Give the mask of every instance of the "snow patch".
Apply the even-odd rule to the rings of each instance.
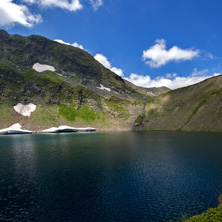
[[[19,123],[15,123],[17,124],[14,124],[11,126],[7,128],[3,129],[0,130],[0,134],[30,134],[33,132],[28,130],[24,130],[20,127],[22,127]]]
[[[97,87],[98,89],[105,90],[110,92],[112,90],[109,88],[104,87],[101,83],[100,86],[101,87]]]
[[[50,71],[55,72],[56,70],[53,66],[37,63],[35,63],[32,68],[36,71],[39,72]]]
[[[29,117],[33,111],[34,112],[36,110],[36,106],[37,105],[30,103],[27,105],[23,105],[22,103],[18,103],[17,105],[13,107],[16,112],[24,116],[28,116]]]
[[[90,131],[94,131],[97,129],[89,127],[85,128],[76,128],[68,126],[62,125],[63,126],[48,128],[50,129],[43,130],[40,132],[45,133],[55,133],[70,132],[76,132],[81,131],[86,132]]]

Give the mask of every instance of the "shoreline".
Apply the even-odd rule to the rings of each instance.
[[[143,130],[125,129],[110,129],[106,130],[102,129],[93,129],[91,130],[81,130],[67,131],[51,132],[33,131],[25,132],[21,131],[19,132],[4,132],[4,133],[0,131],[0,136],[9,135],[22,135],[39,134],[56,134],[73,133],[96,133],[112,133],[119,132],[117,133],[126,132],[170,132],[187,133],[222,133],[222,131],[186,131],[168,130]]]
[[[7,128],[3,129],[0,130],[0,135],[6,135],[23,134],[45,134],[62,133],[68,133],[85,132],[95,132],[96,130],[96,128],[89,127],[81,128],[77,128],[64,125],[57,127],[52,127],[44,130],[38,131],[33,131],[22,129],[22,126],[18,123],[17,123]]]

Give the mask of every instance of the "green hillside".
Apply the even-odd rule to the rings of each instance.
[[[206,80],[200,83],[190,86],[171,91],[165,94],[155,97],[148,99],[144,110],[144,114],[141,123],[135,125],[135,130],[168,130],[191,131],[222,131],[222,76],[218,76]]]
[[[65,125],[63,124],[79,127],[91,125],[101,130],[131,130],[133,121],[136,117],[137,113],[142,107],[141,102],[136,103],[137,99],[123,99],[115,96],[105,97],[99,95],[92,91],[87,89],[80,85],[74,86],[65,80],[66,78],[49,71],[39,73],[34,70],[30,70],[22,74],[3,62],[0,62],[0,74],[1,78],[0,85],[0,116],[0,128],[4,128],[18,122],[26,128],[32,130],[41,130],[52,126]],[[25,117],[15,112],[14,108],[12,107],[19,103],[26,104],[32,103],[37,105],[37,110],[29,117]]]
[[[219,198],[219,206],[216,208],[212,208],[201,214],[196,216],[191,217],[190,219],[186,220],[186,222],[218,222],[222,221],[222,205],[221,201],[222,197],[221,195]]]
[[[190,131],[222,131],[222,76],[213,77],[197,84],[171,91],[167,87],[153,88],[145,88],[136,86],[107,69],[97,61],[87,52],[78,48],[52,41],[41,36],[34,35],[26,37],[15,35],[9,35],[5,30],[0,30],[0,128],[4,128],[16,123],[20,123],[24,128],[32,130],[40,130],[54,126],[67,125],[78,127],[90,126],[102,131],[139,130],[167,130]],[[12,107],[20,103],[26,105],[33,102],[38,108],[32,113],[30,117],[26,117],[16,112]],[[37,63],[53,67],[56,71],[46,71],[40,72],[33,69],[33,65]]]

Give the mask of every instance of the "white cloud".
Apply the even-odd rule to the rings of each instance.
[[[199,71],[198,72],[197,68],[195,68],[191,76],[195,77],[196,76],[205,76],[208,72],[210,70],[206,69],[203,70]]]
[[[84,47],[76,42],[75,42],[71,45],[73,46],[81,49],[84,50]]]
[[[33,3],[40,5],[42,7],[49,7],[54,8],[52,7],[57,7],[68,10],[69,11],[76,11],[82,9],[83,7],[79,0],[71,0],[73,1],[65,0],[23,0],[23,2],[29,3],[31,4],[35,4]]]
[[[68,45],[79,48],[83,50],[84,50],[84,47],[76,42],[72,43],[72,44],[65,42],[64,41],[59,39],[55,39],[54,41],[55,41],[62,44]]]
[[[206,56],[207,57],[211,59],[214,59],[215,57],[213,54],[208,52]]]
[[[67,45],[71,45],[71,44],[59,39],[55,39],[54,41],[58,42],[58,43]]]
[[[221,75],[221,73],[214,73],[213,76],[217,76]]]
[[[16,23],[27,27],[31,27],[36,23],[40,23],[42,20],[41,15],[38,14],[38,15],[31,14],[28,8],[24,5],[19,5],[12,2],[14,0],[1,0],[0,3],[0,25],[4,26],[8,26],[13,25]]]
[[[102,54],[97,54],[93,57],[98,61],[104,66],[109,69],[111,69],[111,65],[107,58]]]
[[[111,71],[118,75],[122,77],[124,76],[123,71],[122,69],[114,67],[111,67]]]
[[[166,76],[167,78],[171,79],[176,77],[178,75],[175,73],[167,73]]]
[[[39,6],[41,8],[39,9],[46,8],[59,8],[73,12],[83,9],[83,4],[81,4],[81,0],[20,0],[21,4],[15,3],[14,4],[15,0],[0,0],[0,26],[9,26],[11,25],[18,24],[22,25],[26,27],[31,27],[35,24],[42,22],[42,16],[39,14],[34,14],[30,12],[29,8],[31,4],[35,4]],[[94,9],[95,10],[96,10],[101,6],[103,5],[103,0],[88,0]],[[77,42],[75,47],[81,48],[83,46],[79,45],[77,46]]]
[[[203,60],[212,59],[210,60],[217,59],[217,57],[213,55],[213,54],[204,50],[202,51],[201,52],[201,57]]]
[[[117,74],[118,75],[123,77],[124,75],[122,69],[114,67],[113,68],[111,64],[106,57],[102,54],[97,54],[93,57],[105,67],[109,69],[113,72]]]
[[[199,50],[187,49],[182,49],[176,46],[174,46],[168,50],[166,48],[166,41],[163,39],[158,39],[160,40],[156,40],[156,44],[145,51],[143,51],[143,55],[142,57],[145,62],[151,67],[156,68],[160,67],[171,61],[180,61],[191,60],[199,55]]]
[[[92,6],[94,9],[95,10],[97,10],[99,7],[103,5],[103,0],[90,0],[90,2]]]
[[[23,0],[23,2],[32,4],[37,2],[35,1],[37,0]]]
[[[220,73],[215,73],[211,75],[196,76],[192,74],[190,76],[184,77],[180,77],[174,74],[174,78],[172,78],[172,75],[166,75],[166,77],[158,77],[154,79],[151,79],[151,77],[147,75],[147,76],[140,75],[133,73],[132,73],[129,78],[124,78],[127,80],[135,84],[136,85],[149,88],[152,87],[160,87],[165,86],[171,89],[174,89],[183,87],[187,86],[192,85],[199,82],[211,77],[221,75]]]

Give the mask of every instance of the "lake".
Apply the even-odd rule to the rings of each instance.
[[[195,215],[218,205],[217,199],[222,191],[222,133],[181,132],[123,132],[125,133],[52,134],[0,136],[0,221],[79,221],[119,221],[179,221],[183,215]]]

